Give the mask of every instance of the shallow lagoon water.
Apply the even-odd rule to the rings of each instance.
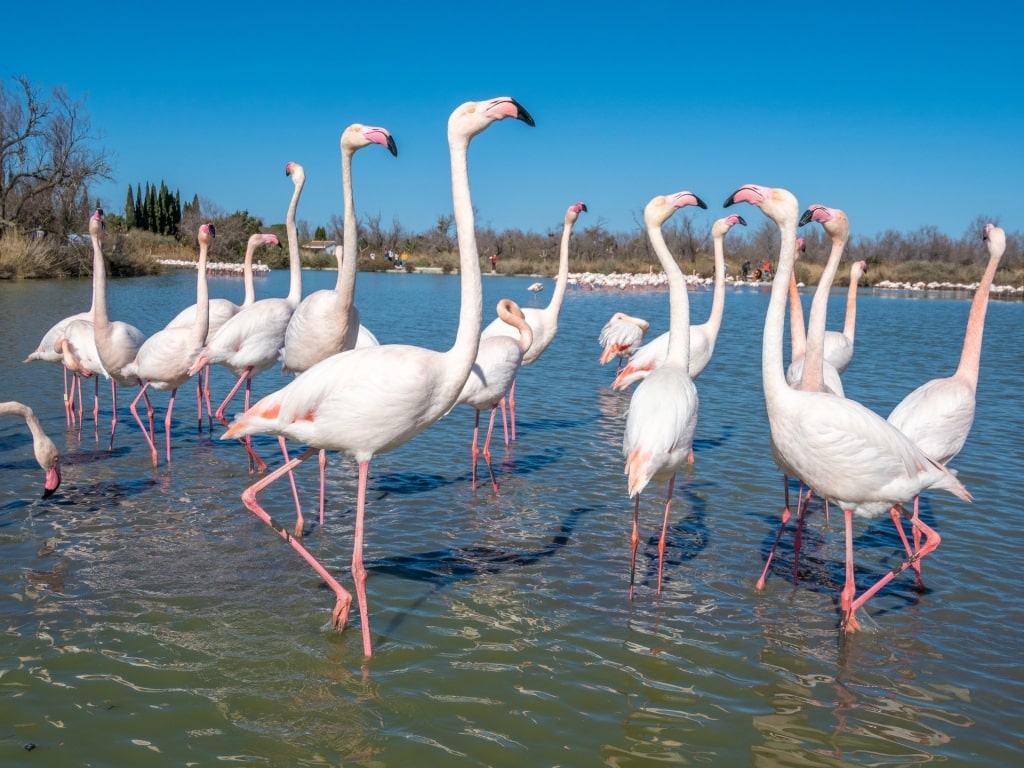
[[[1021,723],[1024,596],[1015,574],[1021,560],[1022,432],[1020,338],[1024,328],[1024,303],[993,301],[989,308],[974,430],[954,466],[975,499],[970,506],[946,494],[927,494],[921,512],[943,542],[924,562],[925,592],[905,573],[868,603],[862,633],[843,639],[838,630],[838,594],[844,576],[842,518],[816,507],[809,516],[795,582],[791,536],[785,536],[764,592],[754,587],[778,524],[783,482],[770,457],[760,378],[760,332],[768,299],[766,288],[730,288],[715,358],[698,381],[700,404],[695,467],[677,480],[662,595],[656,595],[656,544],[664,487],[651,487],[643,498],[637,596],[628,601],[630,506],[620,445],[629,395],[609,389],[614,366],[598,366],[598,330],[616,310],[648,318],[652,335],[667,329],[667,292],[568,292],[553,346],[518,378],[518,441],[493,448],[501,492],[469,488],[473,411],[462,406],[413,441],[371,463],[365,552],[375,656],[363,659],[357,610],[343,634],[328,628],[334,597],[292,549],[241,505],[240,494],[253,479],[240,446],[197,431],[193,386],[179,391],[172,462],[154,469],[123,392],[113,450],[109,452],[110,386],[100,384],[100,427],[66,428],[57,365],[20,362],[55,320],[89,306],[88,282],[0,283],[5,399],[32,404],[64,454],[64,485],[46,502],[27,430],[13,418],[0,422],[0,639],[0,761],[9,766],[215,765],[696,765],[819,766],[917,764],[1001,766],[1017,763],[1024,748]],[[848,394],[884,414],[923,380],[954,372],[970,303],[968,294],[901,295],[860,291],[856,355],[843,380]],[[448,348],[457,324],[458,278],[445,275],[365,274],[356,288],[363,321],[382,341]],[[356,469],[350,458],[329,457],[326,525],[314,523],[317,475],[313,460],[296,472],[307,510],[306,546],[348,587]],[[194,297],[194,273],[111,282],[111,315],[153,333]],[[901,561],[902,547],[888,517],[857,524],[857,577],[862,589]],[[535,279],[484,276],[485,323],[500,297],[546,306],[553,282],[536,298],[525,289]],[[290,527],[294,512],[286,483],[260,496],[277,521]],[[286,273],[257,280],[258,297],[286,293]],[[707,318],[711,291],[690,292],[693,322]],[[210,294],[240,299],[239,281],[213,277]],[[304,293],[334,284],[333,273],[305,272]],[[253,383],[257,397],[288,381],[272,370]],[[275,441],[260,437],[256,446],[273,467],[280,461]],[[835,292],[829,327],[842,323],[843,293]],[[214,372],[214,398],[232,383],[226,371]],[[161,417],[168,395],[158,392],[153,400]]]

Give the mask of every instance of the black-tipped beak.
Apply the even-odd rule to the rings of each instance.
[[[517,101],[515,99],[511,99],[512,103],[516,105],[517,111],[516,118],[524,122],[531,127],[535,126],[535,121],[528,111]]]
[[[393,138],[390,135],[387,137],[387,141],[386,145],[388,150],[393,156],[397,157],[398,153],[396,144]]]
[[[746,227],[747,223],[742,216],[736,216],[738,223]]]
[[[706,203],[698,196],[694,194],[693,197],[695,198],[697,206],[703,209],[707,209]]]
[[[799,226],[804,226],[812,220],[813,216],[813,209],[807,209],[801,216],[799,222]]]

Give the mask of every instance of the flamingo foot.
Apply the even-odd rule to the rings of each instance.
[[[346,593],[338,595],[336,604],[332,614],[332,627],[338,631],[342,631],[345,628],[352,601],[351,593]]]

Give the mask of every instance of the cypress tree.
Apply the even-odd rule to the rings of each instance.
[[[130,230],[135,227],[136,217],[133,191],[131,183],[128,188],[125,210],[125,218],[126,228]]]

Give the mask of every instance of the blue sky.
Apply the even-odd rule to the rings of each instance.
[[[397,219],[406,230],[424,231],[452,209],[445,121],[454,107],[465,101],[510,94],[536,118],[537,128],[504,122],[473,142],[469,169],[479,225],[543,232],[560,227],[566,206],[581,199],[590,207],[583,224],[631,232],[651,196],[688,189],[705,198],[707,223],[721,215],[722,201],[747,182],[788,187],[805,207],[815,202],[841,208],[850,216],[853,236],[931,227],[958,239],[982,215],[1015,232],[1021,228],[1020,180],[1024,178],[1024,65],[1017,47],[1020,12],[1014,2],[934,3],[558,3],[521,0],[515,3],[281,3],[130,3],[74,4],[18,2],[5,11],[2,77],[24,74],[39,86],[63,85],[74,99],[83,99],[99,143],[111,152],[116,181],[93,190],[108,210],[122,213],[128,184],[162,181],[188,201],[196,194],[227,212],[243,209],[271,224],[283,222],[293,186],[283,170],[290,159],[303,164],[308,177],[297,217],[314,227],[341,213],[338,136],[353,121],[383,126],[393,132],[399,156],[371,147],[355,156],[353,172],[358,216],[379,215],[385,228]]]

